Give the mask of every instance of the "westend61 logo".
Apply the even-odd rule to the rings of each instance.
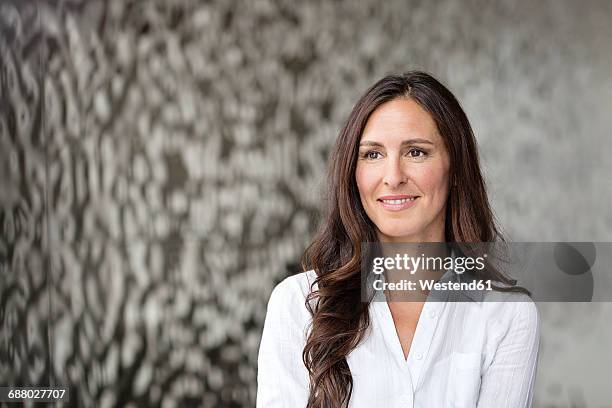
[[[519,287],[535,301],[568,302],[612,301],[612,282],[608,268],[612,263],[612,242],[471,242],[415,243],[361,242],[361,291],[363,301],[384,301],[392,298],[401,301],[412,301],[424,299],[438,301],[462,301],[466,298],[485,301],[505,301],[509,298],[520,302],[521,296],[506,296],[504,288],[512,286]]]
[[[487,254],[477,257],[456,257],[448,256],[444,257],[436,256],[426,256],[424,253],[419,256],[413,256],[406,254],[397,254],[393,257],[374,257],[372,272],[378,275],[389,269],[402,270],[410,272],[410,274],[414,274],[419,270],[423,269],[430,270],[453,270],[456,274],[461,274],[468,270],[477,270],[482,271],[485,267],[485,260]]]
[[[424,297],[431,298],[446,297],[445,292],[454,296],[463,297],[462,291],[467,297],[474,298],[474,291],[492,291],[492,282],[486,273],[490,266],[489,244],[467,243],[459,245],[446,243],[362,243],[362,297],[365,301],[369,299],[380,300],[379,295],[384,292],[394,300],[405,301],[419,301]]]
[[[372,271],[375,275],[379,276],[386,272],[384,279],[381,277],[372,281],[372,288],[376,291],[386,290],[391,291],[429,291],[433,290],[446,291],[475,290],[491,290],[491,280],[475,280],[468,282],[439,282],[440,274],[446,271],[451,271],[460,275],[467,271],[477,270],[481,272],[485,267],[486,254],[477,257],[463,256],[427,256],[423,253],[417,256],[406,254],[395,254],[395,256],[385,256],[374,257],[372,261]],[[405,279],[407,272],[411,278]]]

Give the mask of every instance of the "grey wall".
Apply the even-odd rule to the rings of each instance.
[[[366,88],[386,73],[418,68],[432,72],[456,92],[475,128],[494,209],[509,239],[520,241],[608,241],[612,231],[612,169],[609,113],[612,109],[611,3],[606,1],[384,1],[140,1],[16,1],[0,0],[0,384],[73,384],[73,400],[87,406],[162,405],[246,406],[254,405],[257,351],[267,298],[275,283],[297,270],[295,264],[315,230],[328,151],[351,106]],[[611,332],[606,326],[612,307],[601,304],[541,304],[542,346],[536,393],[536,407],[611,407],[608,389]]]

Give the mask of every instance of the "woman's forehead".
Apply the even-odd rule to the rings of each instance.
[[[378,107],[369,117],[361,137],[362,142],[366,140],[381,143],[400,143],[407,139],[416,139],[416,138],[429,140],[434,143],[440,139],[435,122],[429,113],[413,100],[404,98],[393,100],[385,103]]]

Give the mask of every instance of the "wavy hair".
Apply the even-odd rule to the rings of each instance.
[[[456,98],[445,86],[425,72],[412,71],[397,75],[388,75],[370,87],[354,106],[337,139],[331,155],[328,176],[326,215],[318,232],[302,257],[302,269],[315,271],[317,276],[305,303],[313,319],[302,357],[309,374],[310,385],[308,408],[347,407],[352,393],[353,381],[346,357],[363,339],[370,324],[368,309],[369,303],[361,301],[361,242],[378,242],[375,227],[362,206],[355,176],[359,142],[368,118],[380,105],[397,98],[409,98],[416,102],[432,116],[450,156],[450,189],[447,203],[445,233],[446,242],[492,242],[503,239],[497,227],[488,201],[485,184],[480,169],[476,141],[468,119]],[[510,286],[498,290],[528,292],[494,268],[484,270],[484,277]]]

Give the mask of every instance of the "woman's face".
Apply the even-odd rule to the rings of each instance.
[[[403,98],[389,101],[381,105],[370,115],[360,140],[359,156],[356,168],[356,180],[362,204],[368,216],[376,226],[379,238],[383,242],[444,242],[446,203],[449,190],[449,180],[450,158],[432,117],[413,100]]]

